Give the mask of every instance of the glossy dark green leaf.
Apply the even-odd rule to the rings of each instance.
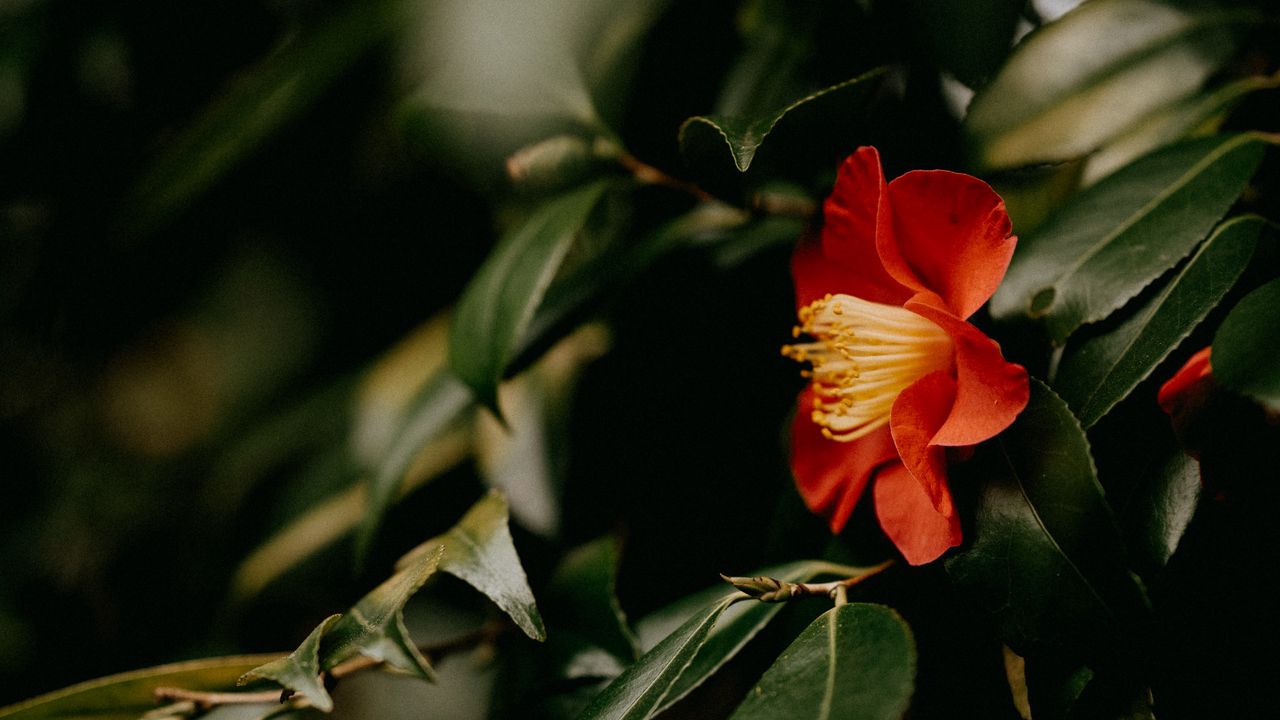
[[[963,127],[976,160],[983,168],[1005,168],[1071,159],[1088,153],[1147,114],[1195,91],[1233,53],[1233,30],[1255,19],[1257,14],[1228,9],[1186,9],[1153,0],[1093,0],[1037,30],[1020,43],[992,81],[974,97]]]
[[[1215,380],[1237,392],[1253,398],[1273,409],[1280,409],[1280,280],[1273,280],[1250,293],[1235,306],[1220,327],[1213,341],[1211,361]]]
[[[529,637],[540,641],[546,639],[546,631],[513,543],[508,524],[508,507],[505,498],[499,492],[491,492],[470,509],[456,525],[444,534],[428,541],[406,555],[398,564],[402,572],[407,572],[439,552],[438,568],[465,581],[487,596],[501,609],[508,614]]]
[[[1168,433],[1149,448],[1147,461],[1137,476],[1135,486],[1121,514],[1121,522],[1134,564],[1140,571],[1162,569],[1176,550],[1196,510],[1202,487],[1199,462],[1190,456],[1175,442],[1172,433]]]
[[[544,205],[525,222],[503,238],[466,288],[455,310],[450,337],[450,366],[453,372],[472,389],[478,401],[497,412],[496,388],[513,356],[515,348],[578,234],[609,186],[609,182],[601,180],[562,195]]]
[[[81,683],[0,709],[0,718],[7,720],[36,720],[47,718],[110,720],[133,720],[158,708],[153,690],[158,687],[177,687],[198,691],[231,691],[240,676],[258,666],[279,658],[279,653],[215,658],[176,663],[123,673]]]
[[[1223,223],[1165,286],[1114,329],[1090,338],[1077,346],[1068,346],[1059,368],[1054,388],[1071,407],[1083,426],[1089,428],[1125,397],[1163,361],[1221,300],[1236,281],[1250,260],[1262,226],[1262,219],[1255,217],[1239,217]]]
[[[606,687],[578,718],[582,720],[604,719],[621,720],[636,720],[653,717],[668,703],[671,691],[706,640],[718,619],[741,596],[736,594],[721,599],[689,619]]]
[[[320,654],[321,639],[330,627],[339,619],[340,615],[334,614],[322,621],[290,655],[259,666],[244,674],[236,683],[242,685],[257,680],[270,680],[307,698],[313,706],[327,712],[333,709],[333,702],[321,679]]]
[[[357,534],[356,559],[364,558],[385,512],[395,500],[415,459],[423,447],[461,421],[473,404],[472,394],[464,384],[448,372],[440,372],[420,390],[404,414],[402,424],[377,466],[371,469],[367,481],[364,517]]]
[[[1054,342],[1061,343],[1080,325],[1100,320],[1113,313],[1196,247],[1242,192],[1263,157],[1264,143],[1257,135],[1241,134],[1190,140],[1153,152],[1076,195],[1072,200],[1031,235],[1022,239],[1000,288],[991,300],[991,311],[998,319],[1031,318],[1042,320]]]
[[[346,8],[314,27],[307,27],[256,66],[249,69],[172,141],[149,167],[124,204],[119,217],[120,231],[132,235],[149,235],[189,205],[290,122],[307,112],[331,84],[343,77],[363,55],[391,38],[402,25],[407,5],[397,0],[380,0]]]
[[[426,680],[434,680],[433,670],[412,641],[404,624],[403,609],[408,601],[437,570],[445,551],[441,544],[418,553],[412,562],[405,563],[403,568],[364,597],[332,624],[324,634],[321,650],[321,668],[328,670],[342,662],[360,655],[384,662],[390,667]]]
[[[680,130],[679,139],[682,152],[696,175],[715,172],[725,165],[744,173],[750,168],[766,138],[790,122],[800,127],[817,117],[828,121],[833,117],[855,115],[863,109],[886,72],[881,68],[799,98],[782,107],[751,116],[695,116],[685,121]]]
[[[955,468],[957,475],[981,486],[970,547],[947,561],[946,568],[956,586],[976,598],[995,618],[1005,642],[1022,656],[1048,648],[1091,651],[1112,643],[1125,623],[1145,616],[1144,599],[1124,565],[1124,551],[1117,525],[1098,482],[1086,435],[1064,402],[1039,381],[1033,381],[1030,402],[1012,426],[996,439],[981,447],[973,461]]]
[[[916,650],[909,627],[897,613],[885,606],[853,603],[831,609],[815,620],[782,654],[768,670],[732,716],[736,720],[761,720],[781,717],[842,718],[849,720],[897,720],[905,715],[913,693],[916,667]]]
[[[666,693],[653,712],[659,712],[675,703],[707,679],[732,658],[781,611],[782,603],[745,602],[728,609],[701,641],[701,645],[677,676],[666,681]],[[725,593],[723,587],[714,587],[686,598],[641,619],[635,626],[642,650],[652,654],[661,640],[684,622],[696,617]],[[824,575],[851,577],[867,572],[866,568],[839,565],[823,561],[801,561],[781,566],[764,569],[752,574],[768,576],[789,582],[807,582]]]

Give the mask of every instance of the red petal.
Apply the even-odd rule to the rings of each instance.
[[[962,535],[958,518],[954,510],[946,514],[940,513],[907,468],[900,464],[890,464],[876,474],[874,493],[875,508],[882,528],[910,564],[919,565],[935,560],[948,549],[961,543]]]
[[[857,277],[857,272],[844,266],[837,261],[823,256],[821,243],[816,237],[806,236],[799,240],[792,256],[791,267],[796,293],[797,310],[828,294],[849,293],[854,282],[850,279]]]
[[[932,445],[955,446],[972,445],[993,437],[1010,425],[1029,400],[1029,383],[1025,368],[1004,359],[999,345],[973,326],[953,314],[929,293],[921,293],[907,302],[904,307],[934,322],[950,335],[954,344],[956,379],[956,394],[949,415],[931,441]]]
[[[1193,355],[1158,391],[1157,400],[1159,405],[1166,414],[1173,415],[1183,405],[1189,391],[1203,379],[1211,374],[1212,370],[1210,361],[1211,347],[1206,347]]]
[[[887,426],[854,442],[839,442],[825,438],[810,416],[813,400],[812,388],[807,388],[799,397],[796,415],[792,424],[792,444],[791,465],[798,489],[807,506],[815,513],[828,518],[833,533],[841,532],[876,467],[897,457],[891,434]]]
[[[931,441],[950,413],[956,390],[955,382],[947,371],[937,371],[923,377],[901,392],[892,407],[890,426],[895,445],[903,463],[931,501],[936,511],[945,514],[955,514],[946,482],[946,464],[945,451],[942,447],[931,445]]]
[[[1003,201],[986,183],[972,176],[941,170],[908,172],[887,185],[887,194],[892,210],[895,246],[881,242],[880,255],[885,268],[898,282],[917,291],[929,290],[940,296],[956,317],[967,318],[988,300],[1003,278],[1016,244],[1016,238],[1010,236],[1011,226]]]
[[[825,257],[853,270],[840,289],[825,292],[841,292],[875,302],[898,305],[913,294],[889,276],[882,264],[877,250],[878,234],[892,233],[886,188],[877,150],[871,147],[860,147],[841,164],[833,191],[824,204],[824,224],[822,234],[822,249]]]

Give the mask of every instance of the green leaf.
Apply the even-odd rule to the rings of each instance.
[[[477,400],[498,414],[496,389],[520,339],[579,232],[609,186],[609,182],[601,179],[547,202],[525,222],[502,239],[464,291],[454,313],[450,337],[450,367],[475,393]]]
[[[246,71],[226,92],[212,103],[162,151],[126,199],[119,216],[122,233],[145,236],[157,230],[224,177],[285,126],[303,114],[366,53],[392,37],[403,24],[405,4],[397,0],[380,0],[347,8],[314,27],[306,28],[260,63]]]
[[[1220,326],[1212,344],[1211,363],[1215,380],[1230,389],[1255,399],[1273,409],[1280,409],[1280,279],[1270,282],[1251,292],[1234,307]]]
[[[545,594],[545,601],[563,621],[559,627],[571,627],[573,632],[596,647],[601,648],[628,664],[639,656],[638,640],[631,630],[616,595],[617,573],[619,558],[618,542],[615,538],[606,536],[574,549],[565,556],[553,576]]]
[[[1053,341],[1060,344],[1080,325],[1104,319],[1194,249],[1239,196],[1263,158],[1264,143],[1259,137],[1247,133],[1191,140],[1161,149],[1135,162],[1080,193],[1036,231],[1021,241],[1001,287],[991,300],[991,312],[999,319],[1030,318],[1043,320]]]
[[[613,244],[575,270],[566,273],[552,284],[513,351],[507,374],[525,368],[579,321],[606,296],[633,282],[659,260],[689,243],[745,224],[751,218],[747,212],[719,203],[701,203],[692,210],[665,223],[637,238],[626,238],[626,242]]]
[[[625,116],[625,106],[642,39],[667,5],[666,0],[641,0],[634,2],[594,2],[590,0],[443,0],[424,4],[417,28],[401,57],[404,72],[418,86],[398,111],[405,134],[436,162],[452,162],[479,184],[496,185],[506,158],[516,150],[559,133],[587,138],[614,137],[605,120],[615,123]]]
[[[688,597],[641,619],[636,626],[636,633],[646,654],[614,683],[648,683],[661,688],[661,694],[649,711],[650,715],[640,714],[608,714],[622,712],[618,704],[630,696],[621,688],[608,689],[601,695],[609,694],[612,699],[598,710],[606,717],[646,717],[665,710],[702,683],[733,657],[781,611],[782,603],[743,602],[727,610],[716,610],[712,628],[693,639],[697,645],[679,667],[657,674],[651,670],[661,656],[653,657],[669,640],[707,612],[706,608],[717,608],[719,601],[725,599],[723,586],[717,586]],[[824,575],[851,577],[866,572],[867,568],[844,566],[822,561],[802,561],[762,570],[757,573],[789,582],[807,582]],[[635,675],[644,675],[644,679],[636,680]],[[605,702],[597,698],[595,705]]]
[[[373,469],[367,481],[363,520],[357,534],[356,555],[358,560],[366,556],[383,516],[399,494],[407,474],[422,449],[462,420],[473,404],[471,392],[450,373],[442,371],[435,376],[419,391],[404,414],[402,424],[377,467]]]
[[[887,73],[887,68],[878,68],[859,76],[801,97],[780,108],[748,116],[711,115],[691,117],[682,124],[679,134],[680,150],[697,177],[712,176],[730,167],[740,173],[746,172],[752,165],[766,138],[790,126],[797,134],[792,139],[798,141],[809,124],[847,124],[861,115],[876,88]],[[804,138],[812,143],[812,135]]]
[[[384,662],[390,667],[430,681],[434,679],[434,672],[411,640],[404,625],[403,608],[407,602],[437,570],[445,551],[443,546],[438,545],[432,549],[417,553],[412,562],[405,563],[403,568],[364,597],[332,624],[324,634],[321,649],[321,667],[326,670],[358,655]]]
[[[1234,52],[1233,28],[1256,19],[1256,12],[1220,9],[1187,10],[1151,0],[1093,0],[1035,31],[1019,44],[994,79],[973,98],[963,127],[978,165],[990,169],[1066,160],[1087,154],[1147,114],[1193,92]]]
[[[492,491],[471,508],[458,524],[444,534],[430,540],[411,551],[398,564],[399,568],[410,569],[428,557],[440,552],[439,569],[465,581],[487,596],[500,608],[531,638],[541,641],[546,639],[546,631],[515,549],[508,526],[508,506],[504,497],[496,491]]]
[[[653,717],[676,698],[668,699],[671,691],[706,640],[719,617],[742,595],[732,595],[714,603],[704,611],[694,615],[606,687],[578,718],[582,720],[597,719],[636,720]]]
[[[1089,156],[1084,171],[1082,181],[1084,185],[1090,185],[1144,154],[1164,145],[1186,137],[1204,136],[1215,133],[1231,110],[1252,93],[1280,87],[1280,75],[1246,77],[1182,100],[1147,116]]]
[[[1121,521],[1130,552],[1138,570],[1163,569],[1176,550],[1196,510],[1202,487],[1199,462],[1188,455],[1176,442],[1171,432],[1167,431],[1148,451],[1148,460],[1137,476],[1135,487],[1121,514]]]
[[[256,667],[278,658],[278,653],[205,659],[169,664],[110,676],[81,683],[0,709],[0,718],[7,720],[36,720],[42,718],[92,718],[96,720],[135,720],[141,715],[157,708],[154,691],[158,687],[178,687],[195,691],[226,691],[235,686],[237,678]]]
[[[326,712],[332,710],[333,702],[322,681],[319,652],[322,637],[341,615],[335,614],[323,620],[291,654],[260,666],[246,673],[236,682],[239,686],[258,679],[270,680],[307,698],[312,705]]]
[[[1255,217],[1238,217],[1221,224],[1196,253],[1166,285],[1117,327],[1068,349],[1060,364],[1054,388],[1071,407],[1085,428],[1092,426],[1154,370],[1222,299],[1239,277],[1250,260],[1262,226],[1262,219]]]
[[[954,470],[981,486],[971,546],[945,563],[955,585],[978,599],[996,619],[1005,643],[1023,656],[1048,648],[1090,651],[1111,643],[1127,622],[1145,616],[1144,600],[1124,565],[1121,536],[1098,481],[1085,434],[1065,403],[1039,381],[1033,381],[1030,402],[1012,426],[995,440],[980,447],[976,458]]]
[[[913,692],[916,667],[916,651],[909,627],[896,612],[883,606],[858,603],[851,603],[831,609],[810,624],[767,671],[732,716],[736,720],[773,720],[780,717],[817,718],[839,718],[851,720],[898,720],[906,713]]]

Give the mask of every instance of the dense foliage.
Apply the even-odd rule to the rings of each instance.
[[[1167,0],[941,1],[388,0],[195,3],[0,1],[0,675],[1,718],[531,717],[1128,718],[1268,717],[1277,713],[1280,629],[1271,595],[1280,543],[1270,511],[1280,495],[1280,174],[1280,16],[1267,4]],[[823,232],[823,205],[847,156],[874,145],[889,180],[916,169],[945,169],[980,177],[1002,197],[1018,241],[1002,283],[969,321],[1028,373],[1016,418],[992,438],[927,455],[945,466],[961,543],[937,560],[901,556],[868,494],[837,524],[809,511],[792,475],[792,417],[805,381],[780,350],[797,321],[791,253]]]

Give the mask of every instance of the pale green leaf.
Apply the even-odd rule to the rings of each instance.
[[[423,562],[424,558],[439,554],[439,569],[465,581],[487,596],[501,609],[508,614],[529,637],[540,641],[545,639],[546,632],[513,542],[508,525],[508,504],[500,492],[492,491],[483,498],[449,531],[424,543],[406,555],[397,565],[405,571]]]
[[[158,708],[154,693],[157,687],[178,687],[190,690],[220,692],[232,689],[242,674],[280,657],[280,653],[213,658],[169,664],[110,676],[81,683],[0,709],[0,718],[7,720],[38,720],[46,718],[59,718],[65,720],[132,720]]]
[[[320,654],[321,638],[341,615],[334,614],[323,620],[291,654],[260,666],[246,673],[236,682],[240,686],[255,680],[270,680],[307,698],[312,705],[326,712],[332,710],[333,702],[321,679]]]
[[[403,622],[403,608],[407,602],[437,570],[445,549],[438,546],[418,553],[412,562],[407,563],[394,575],[365,596],[337,620],[324,634],[321,653],[321,668],[328,670],[347,660],[360,655],[384,662],[393,668],[431,681],[435,676],[428,663],[409,638]]]
[[[973,98],[963,127],[978,164],[986,168],[1005,168],[1071,159],[1092,151],[1148,114],[1194,92],[1234,51],[1233,30],[1256,19],[1256,12],[1208,7],[1192,10],[1153,0],[1093,0],[1033,32],[1019,44],[992,81]]]
[[[1178,101],[1144,117],[1088,157],[1083,173],[1082,184],[1090,185],[1146,153],[1164,145],[1186,137],[1202,136],[1217,132],[1223,121],[1233,108],[1253,93],[1280,87],[1280,74],[1268,76],[1252,76],[1239,79],[1216,88]]]

